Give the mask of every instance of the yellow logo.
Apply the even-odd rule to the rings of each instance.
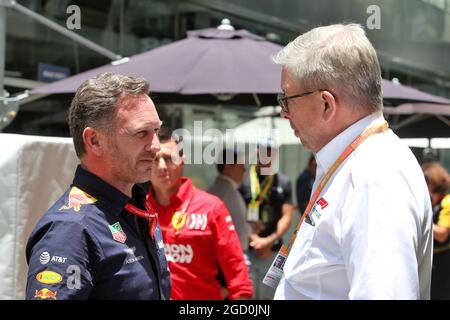
[[[184,212],[183,212],[177,211],[179,212],[175,212],[171,220],[171,224],[173,228],[177,231],[178,231],[185,225],[186,221],[187,214]]]
[[[97,200],[93,197],[85,192],[76,187],[72,187],[71,192],[70,190],[69,196],[68,205],[64,205],[58,210],[65,210],[74,209],[74,211],[79,212],[81,208],[82,205],[95,203]]]
[[[53,271],[44,271],[37,274],[36,278],[40,283],[49,284],[56,284],[62,281],[62,276],[59,274]]]

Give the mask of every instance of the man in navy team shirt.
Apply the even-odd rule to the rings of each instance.
[[[164,253],[164,246],[156,214],[145,208],[145,192],[135,185],[149,180],[152,165],[156,154],[160,149],[157,132],[162,124],[152,101],[148,96],[149,86],[145,79],[105,73],[83,83],[78,90],[71,104],[69,115],[69,124],[77,155],[80,160],[72,185],[65,193],[48,211],[38,223],[28,241],[26,255],[29,266],[26,293],[26,299],[169,299],[171,290],[170,277]]]

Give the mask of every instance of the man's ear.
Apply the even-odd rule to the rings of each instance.
[[[337,108],[337,104],[334,95],[328,91],[321,91],[321,95],[323,106],[322,110],[322,114],[324,121],[329,121],[333,119],[336,115]]]
[[[90,127],[86,127],[83,131],[83,139],[85,146],[87,152],[92,152],[94,155],[99,156],[103,153],[104,141],[105,137],[101,132],[94,128]]]
[[[187,157],[186,159],[186,154],[183,154],[181,157],[181,165],[184,170],[184,166],[186,162]]]

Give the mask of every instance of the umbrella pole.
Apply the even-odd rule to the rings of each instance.
[[[258,107],[261,107],[261,103],[259,98],[257,94],[256,93],[252,93],[253,99],[254,97],[255,102]]]
[[[4,84],[5,59],[6,43],[6,10],[4,6],[0,5],[0,96],[4,97],[3,96]]]

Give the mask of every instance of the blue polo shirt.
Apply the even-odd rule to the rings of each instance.
[[[26,291],[26,298],[39,300],[70,299],[169,299],[171,287],[170,276],[165,257],[162,236],[159,223],[155,231],[154,241],[149,235],[148,222],[144,219],[136,216],[123,209],[128,202],[144,210],[145,193],[140,187],[134,186],[131,199],[98,177],[79,166],[76,171],[72,185],[64,194],[47,212],[37,224],[28,241],[26,251],[27,262],[29,266]]]

